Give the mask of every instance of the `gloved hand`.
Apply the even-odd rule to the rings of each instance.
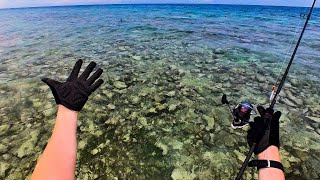
[[[57,104],[61,104],[69,109],[76,111],[80,111],[83,107],[87,101],[89,96],[103,83],[102,79],[97,80],[102,74],[103,70],[100,68],[89,78],[88,78],[90,74],[96,66],[96,62],[91,62],[82,74],[78,77],[81,66],[83,62],[82,60],[78,60],[75,65],[71,73],[66,82],[62,83],[48,78],[43,78],[42,81],[44,82],[50,87],[54,97]]]
[[[256,143],[256,148],[255,148],[253,153],[258,154],[262,152],[270,146],[273,145],[277,146],[279,148],[280,144],[279,139],[279,121],[281,114],[280,110],[273,114],[274,110],[269,108],[267,109],[263,108],[262,106],[258,106],[257,108],[261,116],[254,119],[254,122],[250,122],[250,128],[247,135],[247,140],[250,147],[255,143]]]

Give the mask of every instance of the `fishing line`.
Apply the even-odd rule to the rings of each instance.
[[[281,63],[277,63],[276,67],[275,68],[275,72],[278,72],[274,74],[272,70],[271,72],[271,78],[273,73],[275,76],[277,74],[276,82],[272,84],[272,91],[269,98],[270,102],[271,102],[275,94],[276,90],[276,84],[278,84],[281,76],[281,71],[284,67],[286,62],[290,59],[290,51],[293,47],[293,43],[294,43],[298,36],[299,28],[301,25],[303,21],[304,20],[300,20],[298,26],[296,26],[294,33],[293,38],[292,38],[284,58],[280,57],[280,59],[282,59]],[[305,14],[307,12],[308,8],[306,6],[303,13]],[[267,83],[269,84],[269,79]],[[275,35],[274,36],[275,38]]]
[[[297,38],[298,34],[299,27],[300,27],[303,21],[301,20],[296,27],[294,32],[293,37],[290,42],[289,45],[288,47],[287,45],[287,50],[285,52],[285,58],[280,57],[280,59],[282,59],[281,63],[277,63],[276,67],[274,69],[279,72],[275,73],[273,73],[271,70],[271,75],[273,74],[278,74],[277,79],[275,84],[272,85],[274,85],[278,83],[281,76],[281,68],[282,70],[284,66],[286,61],[289,59],[290,51],[292,48],[296,38]],[[273,33],[273,39],[276,39],[276,33]],[[308,9],[306,6],[303,13],[306,13]],[[269,87],[269,84],[270,80],[268,80],[267,83],[267,87]],[[283,44],[282,48],[285,48]]]
[[[278,75],[276,79],[276,83],[272,85],[278,84],[281,76],[281,70],[284,68],[285,62],[289,60],[290,58],[290,51],[293,47],[294,46],[294,42],[295,42],[299,34],[299,30],[301,26],[301,25],[303,22],[303,20],[301,20],[298,25],[295,29],[293,37],[285,54],[285,58],[281,58],[282,60],[282,62],[276,66],[276,68],[274,69],[278,70]],[[305,6],[303,14],[305,14],[307,12],[308,8],[306,7]]]
[[[274,96],[272,101],[270,105],[270,108],[273,108],[277,100],[277,96],[279,95],[281,90],[284,85],[286,79],[292,64],[295,57],[298,49],[300,45],[301,41],[307,27],[309,21],[311,17],[315,4],[317,0],[314,0],[309,12],[309,13],[305,22],[303,29],[297,42],[294,50],[291,57],[285,72],[282,77],[281,81],[277,89],[275,96]]]

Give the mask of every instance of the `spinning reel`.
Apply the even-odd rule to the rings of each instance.
[[[222,101],[221,99],[222,104],[226,104],[228,106],[229,110],[233,117],[233,121],[231,125],[233,129],[241,128],[248,124],[253,111],[255,111],[253,106],[250,103],[246,102],[242,102],[240,103],[232,109],[228,100],[227,101],[227,96],[224,94],[222,97]]]

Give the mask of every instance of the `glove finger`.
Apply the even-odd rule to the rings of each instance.
[[[256,117],[255,116],[254,121],[256,124],[260,124],[264,122],[262,118],[263,117]]]
[[[282,115],[280,111],[276,111],[278,112],[274,113],[273,118],[272,117],[273,121],[275,120],[279,121],[279,120],[281,116]]]
[[[271,115],[273,115],[274,111],[272,108],[267,108],[265,111],[265,113],[267,113]]]
[[[82,65],[83,61],[81,60],[82,59],[78,60],[75,64],[71,73],[67,80],[67,81],[71,81],[79,77],[78,76],[78,75]]]
[[[92,72],[96,65],[96,63],[95,62],[91,62],[80,76],[79,79],[82,80],[86,80],[89,76],[91,72]]]
[[[61,82],[47,78],[42,78],[41,80],[45,83],[51,88],[53,88],[58,85],[62,83]]]
[[[255,131],[261,133],[265,131],[266,127],[266,125],[264,119],[260,117],[256,117],[254,120],[254,124],[253,129],[254,127]]]
[[[274,131],[279,131],[279,120],[281,116],[281,112],[279,111],[277,111],[273,116],[271,123],[271,130]]]
[[[251,129],[255,128],[257,123],[256,121],[256,117],[254,122],[249,122],[249,125]]]
[[[252,127],[254,128],[249,129],[247,135],[247,140],[248,142],[250,147],[251,147],[253,143],[258,143],[261,138],[261,134],[259,129],[256,127]]]
[[[99,79],[99,80],[95,82],[91,87],[90,85],[91,91],[92,92],[93,92],[102,85],[104,81],[101,79]]]
[[[100,77],[103,72],[103,71],[100,67],[87,81],[88,85],[92,85],[94,82],[96,80]]]
[[[278,147],[280,146],[279,135],[279,120],[281,115],[281,111],[280,113],[279,111],[275,113],[272,119],[271,124],[270,135],[270,139],[269,141],[270,145],[274,145]]]
[[[55,100],[57,104],[60,104],[61,103],[57,92],[55,87],[56,87],[61,84],[63,83],[50,79],[46,78],[42,78],[44,79],[40,79],[49,86],[51,90]]]
[[[265,112],[265,108],[262,106],[258,106],[257,109],[261,117],[262,116],[263,116]]]

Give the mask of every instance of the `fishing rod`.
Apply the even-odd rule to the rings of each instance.
[[[289,71],[294,59],[299,47],[304,34],[311,16],[314,9],[315,4],[317,0],[314,0],[309,12],[309,13],[306,20],[302,31],[299,38],[292,55],[285,72],[279,85],[277,89],[277,91],[273,98],[273,99],[270,105],[270,108],[273,108],[277,100],[276,99],[284,85],[286,79],[289,72]]]
[[[284,84],[290,69],[299,47],[304,34],[314,9],[315,4],[317,0],[314,0],[306,20],[302,31],[297,42],[294,50],[286,69],[284,74],[278,87],[276,92],[270,105],[270,108],[273,109],[275,104],[277,101],[277,97],[280,93],[282,88],[283,88]],[[235,180],[240,180],[248,164],[251,157],[256,146],[256,143],[254,143],[251,147],[241,168]],[[271,122],[270,119],[268,123],[268,127],[267,131],[270,131]]]
[[[297,52],[306,29],[314,9],[315,4],[317,0],[313,0],[313,3],[311,7],[301,33],[297,42],[294,50],[291,56],[291,57],[284,74],[283,75],[281,81],[279,85],[276,89],[276,93],[274,95],[275,87],[273,87],[273,91],[270,100],[272,100],[270,104],[269,108],[273,109],[275,104],[276,104],[278,95],[279,95],[283,87],[287,77],[292,64]],[[252,105],[246,102],[242,102],[235,107],[232,112],[229,103],[225,94],[224,96],[223,94],[222,101],[223,104],[227,104],[231,114],[232,114],[234,121],[235,122],[240,124],[235,124],[235,125],[239,127],[233,127],[234,123],[232,125],[233,128],[240,128],[247,124],[249,121],[252,110],[254,110]],[[256,142],[255,144],[254,142],[247,154],[245,161],[244,161],[240,170],[237,175],[236,179],[234,180],[240,180],[247,166],[256,146]],[[269,121],[264,123],[268,123],[268,127],[265,132],[270,131],[271,121],[272,120],[267,120]],[[241,122],[246,122],[242,124],[241,123]]]

